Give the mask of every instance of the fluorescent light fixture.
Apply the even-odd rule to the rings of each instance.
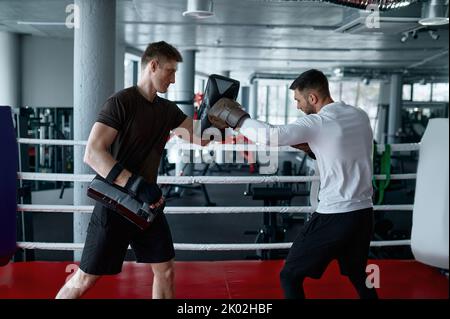
[[[391,8],[393,9],[405,7],[410,5],[411,3],[411,2],[407,0],[408,1],[399,2],[392,4]]]
[[[56,25],[60,25],[64,26],[67,24],[64,22],[49,22],[31,21],[17,21],[17,24],[20,25],[40,25],[45,26]]]
[[[433,18],[423,18],[420,20],[419,21],[420,24],[427,26],[433,26],[449,24],[449,18],[435,17]]]
[[[433,26],[449,24],[448,11],[448,0],[430,0],[427,2],[422,4],[422,13],[420,21],[419,19],[419,24],[427,26]]]

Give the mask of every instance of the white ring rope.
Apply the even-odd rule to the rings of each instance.
[[[64,145],[68,146],[81,145],[85,146],[87,145],[87,141],[76,141],[72,140],[52,139],[42,139],[22,138],[18,138],[17,141],[20,144],[27,144],[48,145]]]
[[[197,183],[208,184],[232,184],[294,182],[313,182],[319,180],[319,176],[270,176],[159,176],[157,182],[161,184],[193,184]],[[266,212],[289,213],[311,213],[315,209],[310,206],[297,206],[281,207],[273,206],[271,207],[165,207],[165,213],[172,214],[232,213],[253,213]],[[257,244],[250,243],[242,244],[208,244],[174,243],[175,250],[205,251],[259,250],[289,249],[293,243],[279,243]],[[211,144],[205,147],[184,143],[167,143],[165,148],[169,149],[173,148],[185,150],[226,151],[269,151],[274,152],[285,151],[290,152],[299,150],[288,146],[282,147],[271,147],[252,144]],[[90,182],[93,178],[94,174],[65,174],[18,172],[18,178],[25,180],[66,181],[73,182]],[[18,211],[27,212],[68,212],[91,213],[94,207],[87,205],[82,206],[60,205],[18,205]],[[32,242],[18,242],[18,247],[25,249],[64,250],[80,250],[84,248],[84,243],[54,243]],[[54,145],[66,145],[70,146],[79,145],[85,146],[87,141],[39,139],[18,138],[18,143],[25,144]],[[392,246],[410,246],[411,240],[394,240],[390,241],[371,241],[371,247]],[[388,210],[409,211],[413,210],[413,205],[376,205],[373,210],[378,211]],[[420,143],[411,143],[407,144],[391,144],[391,151],[416,151],[420,149]],[[403,179],[415,179],[417,174],[391,174],[390,180]],[[386,146],[380,143],[377,147],[378,152],[383,152]],[[386,175],[374,175],[375,179],[380,180],[386,179]]]
[[[284,176],[269,175],[265,176],[158,176],[157,183],[160,184],[194,184],[198,183],[205,184],[245,184],[249,183],[253,184],[262,183],[277,183],[282,182],[286,183],[307,182],[319,180],[319,176]],[[81,182],[91,182],[95,175],[91,174],[70,174],[18,172],[18,178],[24,180],[58,181]],[[390,180],[416,179],[416,173],[409,173],[407,174],[390,174]],[[386,180],[386,175],[374,175],[376,180]]]
[[[157,183],[160,184],[193,184],[197,183],[210,184],[235,184],[258,183],[292,182],[307,182],[315,180],[319,180],[319,176],[282,176],[268,175],[266,176],[158,176]],[[91,174],[71,174],[49,173],[39,173],[23,172],[18,174],[18,179],[29,180],[63,181],[91,182],[95,175]]]
[[[203,244],[181,243],[174,243],[175,250],[196,251],[226,251],[249,250],[259,250],[290,249],[292,242],[288,243],[279,243],[257,244],[250,243],[240,244]],[[36,242],[17,242],[18,248],[27,249],[56,250],[82,250],[85,244],[81,243],[58,243]],[[410,240],[394,240],[390,241],[372,241],[370,244],[371,247],[396,246],[406,246],[410,245]]]
[[[166,145],[166,149],[172,149],[172,148],[184,150],[195,150],[238,151],[277,151],[298,152],[299,150],[290,146],[274,147],[252,144],[211,144],[203,147],[185,142],[168,142]],[[86,145],[87,141],[62,140],[60,139],[42,139],[18,138],[17,141],[20,144],[56,145]],[[420,148],[420,143],[405,143],[401,144],[391,144],[391,151],[418,151]],[[383,152],[385,149],[385,144],[377,144],[377,148],[378,152]]]
[[[188,151],[189,150],[217,151],[241,151],[264,152],[298,152],[301,150],[288,146],[269,146],[257,144],[210,144],[206,146],[201,146],[184,142],[170,142],[166,144],[166,149],[184,150]],[[403,144],[391,144],[391,152],[415,151],[419,151],[420,147],[420,143],[405,143]],[[377,144],[377,152],[384,152],[385,148],[385,144]]]
[[[201,206],[181,207],[170,207],[166,206],[164,210],[164,214],[201,214],[246,213],[262,213],[266,212],[283,213],[311,213],[315,211],[312,206],[275,206],[253,207],[241,206],[205,207]],[[44,212],[67,213],[92,213],[94,206],[86,205],[82,206],[62,205],[46,205],[22,204],[17,207],[17,211],[28,212]],[[374,205],[374,211],[413,211],[413,205]]]

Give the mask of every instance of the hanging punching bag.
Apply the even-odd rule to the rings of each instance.
[[[0,266],[6,265],[16,251],[16,237],[17,187],[18,148],[12,118],[11,108],[7,106],[0,106],[0,150],[1,154],[0,159]]]
[[[417,172],[414,204],[413,213],[413,222],[411,236],[411,249],[415,259],[425,264],[449,270],[449,156],[449,120],[446,118],[435,118],[429,120],[427,127],[421,141]]]

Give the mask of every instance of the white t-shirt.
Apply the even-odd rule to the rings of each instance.
[[[373,135],[368,116],[363,110],[346,104],[342,102],[334,102],[324,106],[317,114],[312,114],[300,117],[295,122],[285,125],[275,126],[252,119],[245,120],[240,130],[242,134],[251,140],[259,143],[282,146],[308,143],[316,157],[320,176],[319,204],[316,211],[320,213],[342,213],[372,207],[372,151]],[[258,135],[257,130],[265,129],[266,134]]]

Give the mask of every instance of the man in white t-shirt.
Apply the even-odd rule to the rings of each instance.
[[[294,145],[302,149],[310,149],[316,157],[320,176],[319,204],[316,211],[305,225],[291,247],[284,266],[280,274],[281,284],[286,298],[304,298],[303,281],[305,277],[320,278],[330,262],[337,259],[342,274],[348,276],[361,298],[378,298],[374,287],[366,283],[366,268],[370,241],[373,235],[372,172],[372,146],[373,136],[368,116],[363,110],[340,102],[334,102],[330,95],[327,77],[320,71],[313,69],[301,74],[291,85],[298,108],[306,114],[291,124],[276,126],[252,119],[236,102],[228,99],[220,99],[209,111],[209,119],[216,128],[230,127],[237,130],[251,140],[268,145]],[[266,133],[261,135],[261,129]]]

